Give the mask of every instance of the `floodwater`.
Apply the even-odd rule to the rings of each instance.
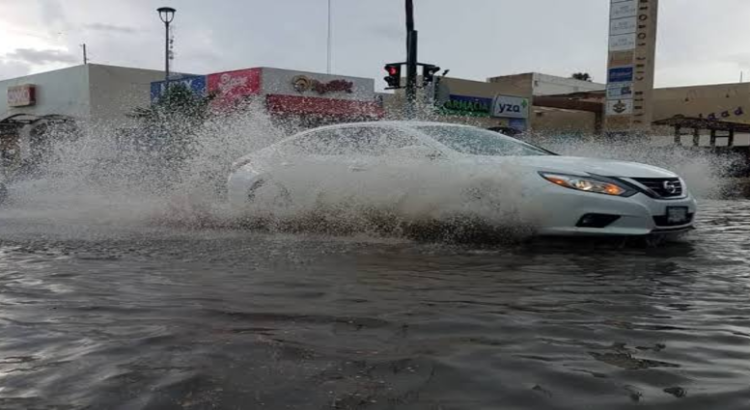
[[[487,246],[414,242],[407,239],[268,233],[238,229],[193,229],[161,226],[131,228],[98,222],[82,227],[73,221],[0,213],[0,409],[681,409],[747,409],[750,402],[750,240],[750,201],[703,201],[697,230],[678,242],[654,248],[593,243],[532,242]]]

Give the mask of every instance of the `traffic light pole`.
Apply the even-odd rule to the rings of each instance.
[[[406,76],[406,116],[410,119],[416,117],[416,102],[417,80],[417,68],[418,64],[417,53],[418,36],[417,32],[414,28],[414,19],[413,0],[406,0],[406,19],[407,41]]]

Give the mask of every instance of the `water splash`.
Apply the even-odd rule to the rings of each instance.
[[[385,158],[374,172],[351,174],[327,165],[310,164],[276,176],[296,194],[291,206],[281,206],[271,198],[257,201],[250,213],[238,213],[227,205],[223,190],[232,162],[246,154],[264,147],[299,129],[294,124],[271,119],[260,104],[252,103],[240,111],[215,115],[199,128],[192,130],[191,155],[175,165],[161,155],[136,143],[144,130],[123,131],[111,126],[83,123],[77,131],[49,129],[46,136],[50,142],[49,159],[35,176],[20,179],[11,185],[11,199],[0,216],[0,220],[39,222],[70,226],[80,230],[90,226],[141,228],[160,226],[171,228],[249,227],[275,231],[315,231],[333,234],[366,233],[372,235],[419,237],[426,236],[439,239],[523,237],[533,232],[536,215],[543,211],[539,205],[527,201],[510,168],[503,170],[479,164],[474,169],[459,168],[448,163],[411,163]],[[602,157],[648,163],[674,170],[685,177],[694,194],[700,197],[716,196],[721,188],[719,175],[734,163],[732,158],[718,158],[690,150],[657,151],[645,145],[585,142],[567,143],[545,136],[542,146],[565,155]]]

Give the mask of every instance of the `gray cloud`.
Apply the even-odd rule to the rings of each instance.
[[[64,25],[66,24],[66,20],[63,6],[59,0],[38,0],[39,8],[42,20],[49,26],[55,26],[59,24]]]
[[[136,28],[111,24],[95,23],[85,25],[84,27],[91,30],[105,32],[123,34],[127,34],[134,33],[138,31]]]
[[[392,41],[405,40],[405,29],[401,28],[401,27],[394,24],[381,24],[368,27],[366,30],[370,34],[374,36]]]
[[[16,61],[4,61],[0,60],[0,80],[18,77],[30,74],[31,70],[31,65],[22,62]]]
[[[4,60],[12,60],[24,62],[30,64],[39,65],[53,63],[73,63],[78,62],[79,58],[66,52],[59,50],[39,50],[24,48],[19,48],[12,52],[5,55]]]
[[[94,62],[159,69],[163,64],[163,27],[154,10],[159,5],[173,5],[179,10],[175,20],[175,67],[184,72],[206,73],[256,66],[273,66],[310,71],[324,71],[326,67],[327,12],[324,0],[286,0],[279,2],[232,0],[209,2],[202,0],[141,0],[106,2],[99,0],[65,1],[59,0],[0,0],[0,4],[9,3],[0,14],[0,36],[15,48],[68,49],[77,55],[78,45],[85,42]],[[586,71],[599,80],[606,77],[609,2],[590,0],[472,0],[467,7],[457,7],[455,0],[416,1],[416,25],[419,32],[419,59],[451,70],[451,76],[479,80],[498,75],[535,71],[566,76],[576,71]],[[749,0],[728,0],[696,1],[688,7],[678,0],[664,0],[660,6],[657,67],[657,86],[669,86],[736,81],[740,70],[750,69],[750,56],[742,39],[750,37],[750,25],[743,24],[750,10]],[[333,0],[333,71],[338,74],[376,78],[380,88],[383,63],[404,60],[405,33],[403,1],[364,0],[351,1]],[[44,61],[68,62],[78,60],[62,52],[30,55],[17,51],[0,59],[15,62]],[[8,30],[45,34],[46,40],[25,41],[28,36]],[[44,64],[32,64],[32,70],[45,70]]]

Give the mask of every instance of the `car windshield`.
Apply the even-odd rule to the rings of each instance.
[[[283,145],[283,150],[287,153],[301,155],[346,156],[360,155],[367,156],[381,156],[401,148],[421,145],[419,140],[395,128],[385,127],[351,126],[352,127],[325,128],[303,135]]]
[[[420,131],[426,134],[447,147],[464,154],[491,156],[531,156],[554,155],[553,153],[495,132],[483,130],[478,128],[459,126],[451,126],[432,125],[415,127]]]

